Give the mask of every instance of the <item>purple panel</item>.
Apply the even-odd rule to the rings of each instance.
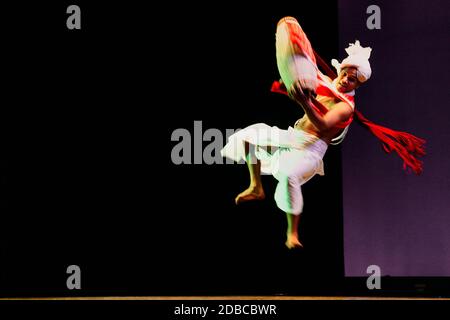
[[[366,117],[375,122],[397,130],[410,132],[427,140],[427,154],[424,158],[424,172],[420,177],[402,171],[402,160],[395,154],[386,155],[375,137],[356,123],[352,124],[343,146],[344,242],[346,276],[365,276],[367,267],[372,264],[380,265],[382,275],[401,276],[450,276],[450,105],[449,81],[450,49],[449,41],[450,1],[369,1],[339,0],[340,42],[340,60],[346,57],[344,48],[356,39],[360,40],[362,45],[372,47],[372,78],[357,91],[356,106]],[[377,4],[381,10],[381,30],[369,30],[366,25],[368,5]]]

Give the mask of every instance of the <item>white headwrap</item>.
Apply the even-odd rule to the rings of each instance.
[[[372,49],[369,47],[361,47],[360,43],[357,39],[354,44],[350,43],[348,48],[345,49],[345,50],[349,56],[342,61],[342,63],[339,63],[338,60],[334,59],[331,62],[336,69],[339,75],[341,69],[345,67],[353,67],[357,68],[357,77],[360,82],[365,82],[370,78],[371,74],[371,69],[370,64],[368,60],[370,56]]]

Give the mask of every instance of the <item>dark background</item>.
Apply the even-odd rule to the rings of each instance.
[[[202,121],[203,129],[236,129],[261,121],[285,129],[304,113],[287,98],[270,92],[271,82],[278,78],[275,60],[275,31],[278,20],[287,14],[298,18],[313,46],[326,61],[342,56],[339,47],[338,5],[336,1],[315,4],[285,3],[249,7],[221,2],[208,5],[166,4],[150,5],[78,1],[82,14],[82,30],[67,31],[65,10],[70,3],[12,6],[7,20],[8,40],[5,95],[8,99],[2,117],[5,151],[2,161],[2,223],[0,289],[3,296],[93,295],[264,294],[345,294],[341,159],[341,147],[330,148],[324,158],[326,175],[314,178],[303,187],[305,206],[300,228],[304,251],[289,251],[284,246],[285,216],[275,205],[273,198],[276,182],[271,176],[262,177],[267,197],[266,201],[235,206],[234,197],[248,185],[248,175],[244,165],[174,165],[170,155],[176,142],[171,141],[172,132],[180,127],[194,133],[194,121]],[[80,265],[82,273],[82,291],[66,290],[66,267],[72,264]],[[355,286],[365,291],[363,281]]]

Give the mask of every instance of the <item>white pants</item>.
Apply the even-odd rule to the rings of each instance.
[[[277,187],[275,193],[275,200],[278,207],[283,211],[290,214],[298,215],[302,212],[303,206],[303,199],[301,191],[301,185],[305,183],[316,174],[324,175],[323,163],[322,159],[326,151],[328,146],[326,142],[315,136],[306,132],[291,127],[287,130],[282,130],[276,127],[271,127],[265,124],[255,124],[237,132],[230,137],[226,146],[222,149],[221,154],[236,161],[245,159],[244,143],[247,142],[255,147],[255,155],[257,159],[261,161],[261,173],[273,175],[278,181]],[[271,149],[267,149],[270,145]]]

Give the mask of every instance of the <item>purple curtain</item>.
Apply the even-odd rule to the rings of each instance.
[[[450,276],[450,146],[450,111],[449,74],[450,50],[449,39],[450,3],[446,1],[367,1],[339,0],[340,61],[346,57],[344,49],[358,38],[363,46],[371,46],[373,50],[370,61],[372,66],[372,78],[356,92],[356,107],[372,121],[394,129],[409,132],[427,140],[427,154],[424,158],[424,172],[420,177],[402,171],[402,161],[394,154],[385,155],[377,139],[356,123],[352,124],[343,146],[344,244],[346,276],[364,276],[368,266],[374,264],[380,266],[382,275],[401,276]],[[376,3],[380,9],[381,29],[370,30],[365,22],[374,12],[367,13],[367,7]]]

